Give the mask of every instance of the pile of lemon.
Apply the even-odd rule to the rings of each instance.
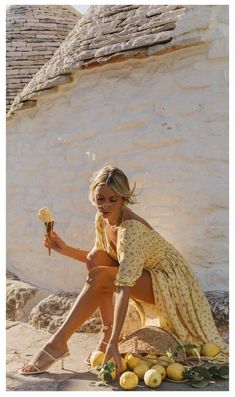
[[[153,355],[149,355],[142,358],[136,357],[131,353],[126,353],[125,360],[127,365],[128,371],[124,372],[120,377],[119,383],[122,388],[126,390],[131,390],[135,389],[139,382],[143,381],[146,386],[153,389],[158,388],[166,377],[176,380],[182,380],[185,367],[167,356],[163,356],[159,357]]]
[[[158,388],[164,380],[167,378],[174,381],[181,381],[184,379],[183,374],[188,367],[176,362],[170,357],[166,355],[158,357],[153,353],[141,358],[135,356],[131,353],[127,353],[124,358],[122,356],[122,369],[119,381],[120,387],[125,390],[132,390],[136,388],[139,382],[143,381],[146,386],[152,389]],[[216,344],[211,343],[207,343],[201,347],[198,347],[198,351],[202,352],[205,356],[213,356],[219,353],[220,349]],[[104,358],[104,353],[100,351],[97,351],[92,353],[90,360],[91,367],[95,368],[99,371],[102,366]],[[115,365],[111,373],[112,380],[116,380],[116,374]],[[187,355],[193,355],[194,351],[188,351]],[[114,362],[114,360],[108,360]]]

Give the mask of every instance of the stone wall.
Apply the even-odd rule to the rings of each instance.
[[[39,289],[29,284],[23,282],[16,277],[10,277],[8,272],[7,277],[7,283],[6,314],[7,320],[28,322],[33,327],[53,333],[61,326],[67,317],[78,295],[77,293],[69,293],[63,292],[56,294],[50,294],[45,290]],[[213,317],[221,335],[228,341],[229,321],[229,295],[227,291],[207,291],[206,295],[211,307]],[[126,316],[122,329],[122,337],[129,334],[142,326],[139,314],[133,301],[130,299]],[[98,310],[76,331],[78,332],[89,332],[96,333],[101,331],[101,322]]]
[[[44,290],[36,288],[36,287],[23,282],[19,278],[12,274],[7,273],[6,293],[6,319],[13,321],[19,321],[28,322],[30,314],[34,307],[40,302],[48,296],[48,292]]]
[[[52,57],[55,51],[61,44],[80,18],[81,14],[70,6],[52,5],[39,5],[35,6],[27,5],[14,5],[7,8],[6,23],[6,42],[7,90],[7,98],[6,102],[8,111],[12,102],[16,96],[31,79],[36,72]]]
[[[42,245],[44,231],[37,218],[38,207],[49,206],[55,215],[57,232],[70,245],[90,250],[94,243],[94,223],[95,209],[88,201],[89,180],[95,170],[110,162],[118,166],[129,176],[131,184],[136,180],[140,194],[139,203],[132,208],[181,251],[197,276],[205,290],[228,290],[228,57],[227,16],[221,14],[211,19],[211,29],[207,33],[207,44],[143,59],[133,59],[80,71],[74,74],[72,83],[60,87],[58,92],[41,98],[36,108],[19,112],[7,124],[7,267],[22,279],[52,290],[76,291],[81,289],[85,279],[86,271],[84,265],[54,253],[49,257]]]

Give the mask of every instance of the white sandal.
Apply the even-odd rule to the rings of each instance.
[[[37,371],[23,371],[22,369],[18,369],[18,372],[22,375],[26,375],[26,376],[35,374],[39,374],[45,372],[46,372],[46,370],[56,362],[60,360],[61,360],[61,369],[64,369],[64,358],[70,355],[69,351],[66,352],[57,358],[56,358],[48,352],[46,350],[42,349],[35,358],[34,360],[36,363],[37,358],[42,352],[49,356],[49,357],[53,359],[53,361],[43,369],[41,371],[35,364],[31,363],[27,364],[30,365],[37,369],[35,370]]]

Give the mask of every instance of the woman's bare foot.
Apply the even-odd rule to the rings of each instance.
[[[67,352],[68,354],[69,350],[67,344],[59,345],[52,342],[48,342],[39,352],[32,361],[32,363],[22,365],[24,366],[20,368],[21,373],[27,373],[46,370],[51,365],[61,357],[63,357]]]

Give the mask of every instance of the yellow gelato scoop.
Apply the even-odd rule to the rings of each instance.
[[[51,212],[49,208],[45,207],[44,207],[40,209],[38,213],[38,218],[44,223],[46,230],[47,235],[50,237],[50,233],[53,229],[54,225],[54,220]],[[51,249],[51,245],[50,238],[49,237],[48,243],[48,251],[50,257]]]

